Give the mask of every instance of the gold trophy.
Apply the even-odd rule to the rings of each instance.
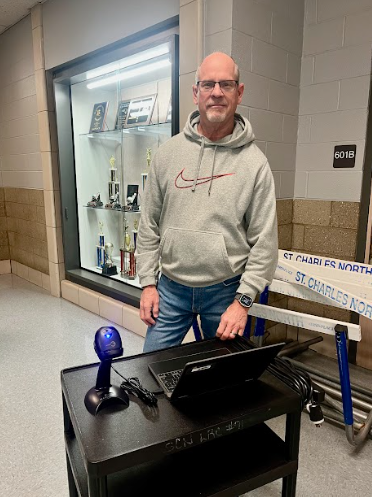
[[[136,265],[134,255],[135,249],[134,245],[131,241],[130,235],[128,231],[128,225],[126,219],[124,221],[124,246],[120,249],[121,255],[121,277],[133,280],[136,276]]]
[[[142,192],[143,192],[145,188],[146,182],[148,176],[148,172],[150,168],[151,160],[151,156],[152,152],[151,148],[147,148],[146,151],[146,158],[147,164],[146,171],[142,173],[141,172],[142,182]]]

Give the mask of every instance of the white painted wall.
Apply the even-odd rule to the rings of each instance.
[[[370,85],[372,30],[372,0],[306,0],[304,38],[302,64],[296,171],[295,198],[302,198],[347,201],[360,201],[362,175]],[[356,164],[353,169],[333,169],[334,146],[340,144],[357,144]]]
[[[0,186],[7,187],[29,188],[42,189],[43,185],[37,114],[36,92],[34,72],[31,17],[28,16],[0,36]]]
[[[300,75],[303,33],[304,0],[211,0],[206,0],[205,9],[205,54],[220,50],[230,54],[236,61],[240,68],[242,82],[246,84],[242,103],[237,110],[251,121],[258,145],[268,158],[275,180],[277,198],[294,198],[295,164],[298,120]]]
[[[45,47],[45,68],[49,69],[105,46],[179,14],[179,0],[158,0],[154,1],[144,0],[58,0],[48,0],[43,6],[44,39]]]

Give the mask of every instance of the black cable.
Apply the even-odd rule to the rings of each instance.
[[[271,373],[286,384],[300,395],[301,399],[302,409],[310,403],[312,402],[313,392],[313,385],[310,376],[307,372],[297,369],[287,360],[283,356],[282,358],[276,357],[268,369]]]
[[[302,409],[310,404],[314,404],[313,397],[313,391],[314,393],[313,383],[309,374],[305,371],[296,368],[285,356],[281,357],[276,357],[268,367],[268,371],[286,384],[300,395]],[[237,347],[242,350],[245,350],[258,347],[258,345],[249,339],[237,336],[235,340]]]
[[[143,387],[140,382],[140,380],[136,377],[126,378],[120,373],[112,366],[112,368],[123,380],[120,386],[122,388],[129,394],[135,395],[137,397],[145,403],[150,406],[157,406],[158,400],[155,395],[157,393],[163,393],[163,391],[155,392],[151,392]]]

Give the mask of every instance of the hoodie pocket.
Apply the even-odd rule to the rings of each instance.
[[[165,232],[160,248],[161,260],[162,266],[167,273],[190,284],[202,284],[206,282],[214,281],[228,278],[233,272],[229,263],[224,237],[221,233],[190,230],[174,228],[168,228]]]

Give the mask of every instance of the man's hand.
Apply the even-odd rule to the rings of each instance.
[[[234,300],[234,302],[228,307],[226,311],[222,314],[219,326],[215,335],[222,340],[231,339],[235,338],[236,334],[242,336],[244,332],[247,321],[248,309],[244,308],[238,301]]]
[[[159,295],[157,289],[155,285],[149,285],[144,288],[142,292],[140,303],[140,318],[146,325],[151,326],[155,324],[155,320],[159,314]]]

